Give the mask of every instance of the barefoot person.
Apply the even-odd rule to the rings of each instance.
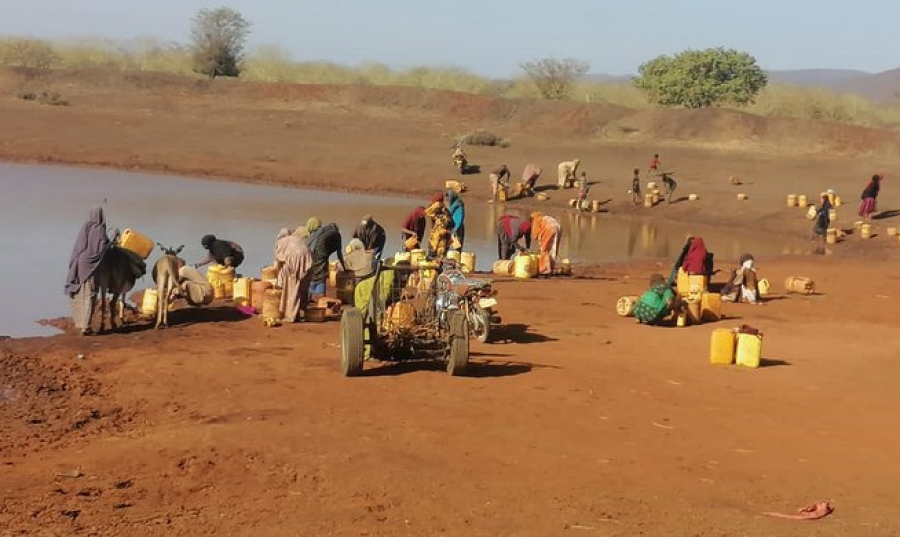
[[[542,173],[542,168],[535,164],[527,164],[522,175],[523,191],[523,195],[530,196],[535,196],[535,186],[537,181]]]
[[[285,322],[296,322],[300,320],[300,312],[305,310],[309,297],[309,290],[312,274],[312,256],[305,239],[291,233],[290,229],[284,228],[279,232],[274,250],[274,265],[277,271],[278,284],[282,291],[280,307]]]
[[[317,298],[326,294],[326,283],[328,278],[329,260],[332,254],[336,254],[342,270],[346,267],[342,251],[342,238],[337,224],[333,223],[322,225],[318,217],[311,217],[307,224],[307,229],[310,233],[307,243],[312,256],[312,277],[310,287],[311,298]]]
[[[552,275],[557,265],[561,228],[560,223],[554,218],[539,212],[531,213],[531,221],[532,237],[537,243],[540,249],[538,273],[541,275],[546,276]]]
[[[513,215],[503,215],[498,220],[497,239],[498,237],[498,258],[502,260],[510,260],[516,252],[527,252],[531,245],[531,222],[526,218],[520,218]],[[519,241],[524,239],[525,246],[523,247]]]
[[[813,235],[811,240],[820,239],[824,246],[825,240],[826,242],[827,231],[830,226],[830,212],[832,208],[829,195],[828,193],[822,193],[820,205],[816,212],[814,219]]]
[[[508,183],[511,176],[511,173],[505,164],[491,172],[489,176],[492,195],[488,203],[494,203],[498,201],[505,201],[508,187]],[[503,196],[499,196],[502,192]]]
[[[401,241],[403,245],[404,251],[410,251],[419,248],[423,240],[426,226],[427,217],[424,207],[418,205],[404,220],[401,226]]]
[[[201,242],[202,247],[208,251],[207,258],[195,264],[194,267],[198,268],[214,262],[227,267],[236,268],[240,266],[244,259],[244,253],[240,245],[232,241],[217,239],[215,235],[209,234],[202,237]]]
[[[90,212],[89,219],[83,224],[76,237],[69,263],[65,291],[71,300],[73,323],[83,336],[91,334],[90,321],[93,314],[94,295],[95,291],[93,277],[111,243],[108,237],[105,217],[101,207],[97,207]]]
[[[861,202],[859,210],[859,215],[867,222],[871,220],[871,216],[877,209],[877,199],[880,189],[881,176],[875,173],[869,183],[865,188],[861,196]]]
[[[721,291],[722,300],[728,302],[745,302],[753,304],[761,304],[761,298],[759,294],[758,283],[759,279],[755,265],[755,258],[750,254],[744,254],[739,258],[740,268],[731,271],[730,278]]]
[[[675,293],[670,285],[662,275],[658,274],[653,274],[650,279],[650,287],[640,298],[634,308],[634,314],[639,323],[650,325],[656,325],[661,323],[673,310],[675,306]]]
[[[642,204],[641,193],[641,187],[640,168],[633,168],[632,186],[630,191],[632,195],[632,200],[633,204]]]

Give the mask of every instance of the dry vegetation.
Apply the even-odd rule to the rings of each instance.
[[[285,49],[276,46],[264,46],[252,51],[245,62],[241,79],[251,81],[306,84],[367,84],[383,86],[401,86],[448,90],[492,97],[538,99],[541,93],[527,77],[504,81],[493,80],[473,74],[461,68],[416,67],[404,70],[395,70],[381,64],[366,64],[353,68],[327,62],[296,62]],[[34,39],[7,37],[0,39],[0,65],[17,68],[29,73],[32,78],[39,78],[40,72],[52,69],[98,67],[118,70],[191,74],[191,53],[185,45],[145,37],[127,41],[117,41],[102,39],[85,39],[51,42]],[[833,93],[825,90],[771,84],[761,92],[754,103],[743,110],[759,116],[825,120],[862,126],[900,128],[900,106],[879,104],[857,95]],[[570,99],[583,102],[607,103],[637,110],[652,108],[639,90],[627,84],[615,83],[579,82],[572,92]]]

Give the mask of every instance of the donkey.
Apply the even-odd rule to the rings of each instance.
[[[159,329],[168,327],[168,311],[170,302],[179,289],[179,269],[184,263],[177,255],[183,250],[184,245],[174,248],[167,248],[160,243],[156,243],[164,254],[157,261],[153,269],[153,276],[157,286],[157,316],[155,328]]]
[[[95,288],[99,291],[101,309],[100,320],[100,333],[104,331],[107,304],[106,295],[110,294],[109,304],[109,322],[111,331],[117,330],[116,317],[118,316],[120,323],[124,321],[124,312],[118,300],[133,288],[138,275],[135,270],[134,263],[122,249],[114,246],[108,249],[92,277],[94,281]],[[138,267],[139,271],[145,267]]]

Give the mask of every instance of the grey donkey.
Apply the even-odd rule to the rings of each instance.
[[[157,243],[163,254],[156,262],[153,271],[153,277],[157,286],[157,317],[155,327],[156,329],[168,327],[168,313],[170,302],[179,290],[179,269],[185,263],[177,255],[183,250],[184,245],[174,248],[168,248],[159,243]]]

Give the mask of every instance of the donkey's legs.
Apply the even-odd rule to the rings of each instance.
[[[114,333],[117,329],[116,318],[119,313],[118,303],[119,301],[119,293],[114,291],[111,292],[111,297],[109,301],[110,314],[109,318],[110,322],[110,328]]]

